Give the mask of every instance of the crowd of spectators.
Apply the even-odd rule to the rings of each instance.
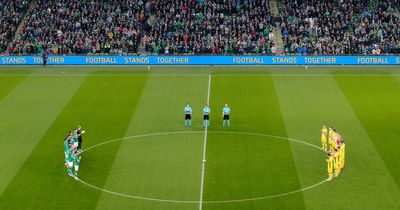
[[[372,54],[376,55],[383,54],[400,54],[400,16],[398,12],[400,8],[400,0],[383,0],[381,1],[376,1],[377,5],[369,10],[362,11],[360,15],[360,20],[354,24],[354,40],[356,43],[356,49],[358,49],[358,54]]]
[[[286,54],[317,54],[321,55],[328,54],[373,54],[377,55],[385,53],[400,53],[400,31],[399,14],[396,7],[400,5],[400,0],[306,0],[291,1],[285,0],[281,0],[281,8],[282,20],[281,25],[284,44],[284,50]]]
[[[246,54],[250,53],[259,54],[270,54],[276,51],[273,40],[274,36],[272,32],[274,19],[270,13],[269,5],[267,0],[191,0],[187,1],[183,0],[166,0],[164,1],[155,1],[151,3],[150,12],[150,17],[148,21],[148,26],[144,31],[143,41],[146,46],[146,51],[153,54]]]
[[[52,54],[104,54],[122,55],[136,53],[138,44],[140,43],[140,26],[146,21],[140,17],[144,14],[143,9],[142,1],[130,0],[112,0],[108,1],[94,0],[59,0],[55,1],[43,0],[38,0],[38,4],[31,9],[24,22],[24,26],[12,46],[13,50],[9,53],[20,54],[28,54],[41,53],[44,49],[48,51]]]
[[[8,47],[8,43],[11,41],[15,34],[19,25],[23,18],[28,8],[29,4],[28,0],[0,0],[0,53],[6,52]]]
[[[26,15],[20,32],[14,36],[29,6],[29,0],[0,0],[0,53],[21,54],[38,54],[45,50],[52,54],[103,54],[120,55],[137,54],[139,49],[148,54],[163,55],[186,54],[217,54],[221,55],[238,54],[252,54],[271,55],[277,52],[273,27],[280,26],[282,33],[284,54],[320,55],[337,54],[400,54],[400,0],[280,0],[280,9],[278,17],[271,15],[268,0],[110,0],[38,0]]]

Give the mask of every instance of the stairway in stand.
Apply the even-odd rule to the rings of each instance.
[[[145,55],[147,54],[146,50],[146,46],[145,46],[143,41],[143,37],[142,36],[138,47],[138,55]]]
[[[284,51],[284,48],[282,36],[282,30],[279,24],[278,26],[274,24],[274,26],[273,30],[275,47],[277,48],[277,55],[283,55]],[[272,16],[276,17],[280,17],[278,5],[278,0],[270,0],[269,3],[269,5]]]
[[[14,42],[16,40],[24,25],[25,20],[27,16],[30,12],[33,7],[37,5],[37,0],[31,0],[29,4],[29,6],[20,23],[13,38]]]

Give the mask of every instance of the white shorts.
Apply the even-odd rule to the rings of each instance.
[[[79,169],[79,165],[74,165],[75,172],[76,171],[80,170]]]
[[[77,148],[79,143],[78,142],[74,142],[73,147],[76,148]]]
[[[73,162],[71,161],[72,162],[67,161],[67,164],[68,168],[72,168],[73,166]]]

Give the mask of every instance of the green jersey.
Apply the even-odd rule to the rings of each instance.
[[[69,150],[67,150],[66,153],[67,154],[66,159],[67,162],[72,162],[73,161],[72,156],[72,152]]]
[[[74,131],[71,135],[71,141],[72,139],[71,144],[73,145],[78,143],[78,135],[76,131]]]
[[[74,165],[80,166],[79,165],[79,159],[78,155],[73,155],[73,161]]]
[[[68,142],[66,141],[64,141],[64,151],[65,153],[68,149]]]
[[[74,131],[71,136],[72,136],[72,137],[74,140],[78,138],[78,135],[76,131]]]

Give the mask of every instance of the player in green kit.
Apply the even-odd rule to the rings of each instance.
[[[65,140],[64,143],[64,152],[66,155],[66,151],[68,150],[69,145],[67,140]]]
[[[188,102],[184,110],[185,112],[185,127],[189,126],[190,127],[192,126],[192,122],[191,118],[192,112],[192,108],[191,108],[189,103]]]
[[[73,154],[72,160],[73,158],[74,172],[74,177],[77,181],[79,179],[78,176],[79,166],[81,158],[80,156],[79,158],[79,152],[77,151],[76,150]]]
[[[203,109],[203,116],[204,114],[203,121],[203,126],[206,127],[206,126],[209,127],[210,125],[210,120],[209,116],[210,112],[210,109],[206,103],[205,106]]]
[[[71,133],[70,131],[64,140],[63,146],[64,148],[65,161],[65,165],[67,168],[68,170],[67,160],[68,152],[70,145],[70,141]]]
[[[76,150],[78,146],[79,145],[78,140],[79,135],[78,134],[78,130],[76,129],[72,132],[71,136],[72,140],[72,145]]]
[[[78,137],[85,132],[78,133],[78,129],[75,129],[73,132],[69,132],[67,136],[64,140],[64,148],[65,160],[65,164],[67,168],[67,174],[72,177],[74,177],[77,181],[78,177],[79,165],[81,158],[80,156],[79,158],[79,150],[77,149],[78,145]],[[73,167],[74,169],[74,174],[73,171]]]
[[[72,177],[73,176],[72,172],[73,162],[72,152],[73,148],[68,148],[66,151],[66,158],[65,158],[67,165],[66,163],[67,167],[67,174]]]
[[[65,165],[67,168],[68,170],[67,160],[68,152],[67,151],[69,148],[68,142],[66,141],[64,141],[64,149],[65,161]]]
[[[225,105],[222,112],[223,123],[223,127],[225,127],[225,122],[227,122],[229,128],[230,126],[230,118],[229,120],[230,113],[230,109],[228,105],[229,104],[225,104]]]

